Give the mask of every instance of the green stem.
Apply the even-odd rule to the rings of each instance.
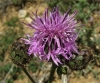
[[[29,74],[25,68],[26,67],[21,67],[26,75],[27,75],[32,82],[32,83],[36,83],[35,82]]]
[[[55,72],[56,66],[53,62],[52,65],[49,78],[48,83],[52,83],[53,79],[53,76]]]

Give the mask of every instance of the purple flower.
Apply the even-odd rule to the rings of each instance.
[[[33,23],[27,24],[27,25],[33,29],[35,30],[34,36],[30,37],[28,34],[28,39],[23,39],[25,40],[25,44],[28,44],[29,46],[28,53],[29,55],[34,54],[34,56],[38,56],[41,60],[53,61],[56,65],[62,64],[63,63],[61,59],[63,56],[63,59],[70,60],[70,58],[74,55],[71,53],[75,52],[73,53],[78,53],[76,45],[76,42],[75,42],[78,36],[78,33],[76,31],[77,27],[77,23],[79,23],[75,19],[76,12],[72,13],[74,14],[69,14],[69,9],[64,15],[59,12],[58,8],[54,8],[51,13],[50,11],[49,13],[48,9],[45,11],[42,17],[37,16],[37,14],[32,13],[35,15],[36,19],[33,19],[31,16],[32,22]]]

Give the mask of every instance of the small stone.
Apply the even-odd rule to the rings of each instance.
[[[23,18],[27,15],[27,11],[23,9],[19,10],[18,16],[19,18]]]
[[[25,20],[29,23],[33,22],[31,21],[33,20],[29,17],[25,18]]]
[[[95,48],[99,50],[99,46],[95,46],[97,47]]]
[[[86,30],[84,28],[83,32],[86,33]]]
[[[98,37],[97,34],[94,34],[94,37],[97,38]]]
[[[89,38],[91,39],[89,40],[94,41],[94,38],[92,37]]]

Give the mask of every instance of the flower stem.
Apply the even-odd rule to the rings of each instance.
[[[52,65],[49,78],[48,83],[52,83],[53,79],[53,76],[55,72],[56,66],[53,62]]]
[[[22,68],[24,72],[29,78],[32,82],[32,83],[36,83],[35,82],[32,78],[27,71],[24,66],[20,67]]]
[[[68,80],[67,75],[62,74],[61,77],[61,79],[62,83],[68,83]]]

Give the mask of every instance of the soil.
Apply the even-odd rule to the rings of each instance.
[[[19,10],[21,10],[20,7],[12,5],[9,5],[6,10],[6,13],[3,14],[0,19],[0,34],[3,34],[5,26],[2,24],[4,23],[8,20],[12,18],[12,17],[16,17],[17,16],[20,20],[21,21],[27,22],[30,23],[31,21],[30,17],[29,16],[32,15],[32,12],[36,12],[37,9],[38,11],[38,13],[37,14],[41,16],[44,12],[44,10],[48,7],[46,3],[42,3],[44,2],[40,0],[40,2],[34,3],[27,2],[26,4],[22,9],[26,11],[27,15],[28,16],[23,17],[20,17],[19,14]],[[73,74],[73,72],[68,78],[71,78],[69,79],[68,79],[68,83],[100,83],[100,79],[99,77],[99,80],[97,80],[94,78],[92,73],[88,74],[87,77],[82,76],[78,78],[76,76],[74,79]],[[13,83],[31,83],[27,76],[25,74],[25,78],[13,81],[15,82]],[[95,23],[98,22],[100,23],[100,11],[97,13],[96,13],[92,16]],[[24,25],[24,29],[23,29],[26,35],[27,34],[31,34],[31,33],[35,31],[33,31],[29,28],[26,28],[28,27]],[[53,83],[61,83],[61,80],[55,72],[55,81],[54,79]],[[44,74],[44,71],[42,70],[38,73],[37,77],[42,78]],[[96,29],[97,32],[100,33],[100,27],[99,25]],[[99,71],[100,71],[100,68],[95,67],[94,70]],[[45,75],[49,75],[49,71],[51,70],[47,70]],[[5,57],[5,62],[7,62],[8,57],[9,55]],[[89,26],[90,26],[88,23],[86,24]],[[34,76],[34,74],[30,74],[33,76]],[[39,80],[41,79],[36,79]],[[98,76],[100,77],[100,75]]]

